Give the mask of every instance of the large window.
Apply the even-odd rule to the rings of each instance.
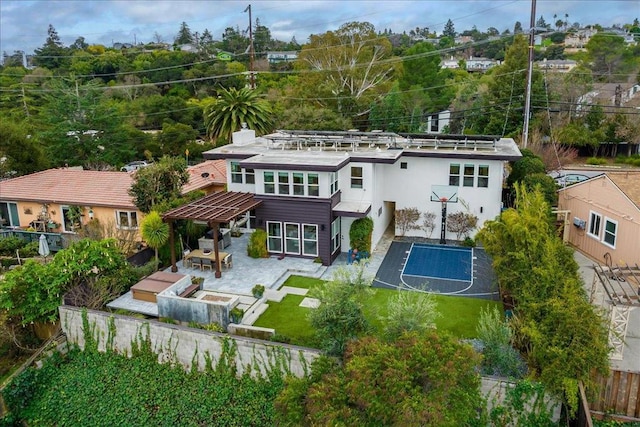
[[[275,252],[282,253],[282,223],[278,222],[271,222],[267,221],[267,231],[268,235],[267,242],[267,247],[269,252]]]
[[[267,194],[273,194],[275,193],[275,189],[274,172],[266,172],[266,170],[263,174],[264,182],[264,192]]]
[[[307,173],[308,184],[307,189],[308,187],[308,196],[318,197],[319,195],[319,177],[317,173],[309,173],[308,175]]]
[[[303,224],[303,243],[302,247],[303,251],[303,255],[312,256],[318,256],[318,248],[317,225]]]
[[[127,229],[138,229],[138,224],[137,213],[134,211],[116,211],[116,215],[117,225],[118,228]]]
[[[304,173],[299,172],[295,172],[292,174],[293,182],[293,195],[300,196],[305,196]]]
[[[307,256],[318,256],[318,226],[311,224],[302,224],[285,222],[283,227],[283,223],[267,221],[267,231],[268,235],[267,242],[267,247],[269,252],[284,253],[295,255],[301,254]]]
[[[332,253],[333,253],[340,248],[340,218],[336,218],[331,224],[331,235]]]
[[[486,188],[488,187],[489,179],[489,166],[487,165],[479,165],[478,168],[478,182],[477,186],[480,187]]]
[[[589,223],[588,234],[594,237],[599,239],[600,237],[600,231],[602,219],[601,215],[600,215],[595,212],[590,212],[590,218]]]
[[[8,202],[0,202],[0,226],[12,227],[16,227],[20,225],[19,220],[18,208],[16,203]]]
[[[458,164],[450,164],[449,179],[449,185],[452,186],[459,186],[460,182],[460,165]]]
[[[464,165],[464,169],[463,186],[466,187],[473,187],[474,185],[475,165],[471,164],[466,164]]]
[[[605,223],[603,235],[603,242],[609,245],[614,248],[615,248],[616,239],[617,235],[617,227],[618,223],[615,221],[605,217]]]
[[[332,172],[329,174],[330,188],[330,195],[331,195],[335,194],[338,190],[339,189],[338,184],[338,173],[336,172]]]
[[[300,254],[300,233],[299,224],[295,223],[285,223],[285,253],[290,254]]]
[[[232,162],[230,163],[231,169],[231,179],[232,183],[238,183],[242,184],[243,182],[242,169],[240,166],[239,162]]]
[[[351,167],[351,188],[363,189],[363,168],[361,167],[357,167],[353,166],[355,167]]]

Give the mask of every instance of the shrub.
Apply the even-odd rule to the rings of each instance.
[[[476,243],[474,239],[470,237],[466,237],[462,242],[461,245],[465,247],[475,247],[476,245]]]
[[[421,333],[435,327],[435,319],[440,315],[437,310],[437,303],[433,294],[419,293],[415,293],[399,290],[388,302],[388,312],[387,316],[380,317],[384,325],[384,334],[387,339],[393,340],[399,337],[405,332],[414,332]]]
[[[265,286],[260,284],[256,284],[252,289],[252,295],[256,298],[261,298],[263,295],[265,290]]]
[[[361,251],[371,252],[371,237],[373,229],[373,220],[368,217],[356,219],[352,224],[349,233],[351,245],[352,248],[356,248]]]
[[[493,307],[493,309],[482,310],[477,329],[479,339],[483,342],[483,358],[481,368],[483,374],[501,376],[515,378],[521,378],[526,371],[526,367],[519,354],[511,345],[513,338],[513,333],[509,325],[503,318],[497,307]]]
[[[16,252],[15,251],[24,247],[26,243],[21,238],[14,236],[10,236],[0,240],[0,255],[9,256],[15,256]]]
[[[607,160],[603,158],[591,157],[586,160],[586,162],[587,164],[592,165],[602,165],[607,164]]]
[[[244,315],[244,310],[243,310],[238,307],[235,307],[229,311],[230,322],[238,324],[241,322]]]
[[[266,244],[267,240],[267,234],[265,230],[260,229],[256,229],[251,235],[249,241],[247,245],[247,252],[249,257],[256,258],[268,258],[268,253]]]

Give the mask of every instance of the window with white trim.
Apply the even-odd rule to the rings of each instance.
[[[459,186],[460,182],[460,164],[450,164],[449,179],[449,185],[452,186]]]
[[[362,189],[363,187],[363,168],[361,167],[354,166],[352,167],[351,168],[351,188]]]
[[[293,191],[293,195],[300,196],[304,196],[305,194],[305,186],[304,173],[298,172],[294,172],[292,175]]]
[[[318,256],[318,226],[310,224],[303,224],[302,247],[302,251],[303,255],[310,256]]]
[[[240,166],[239,162],[232,162],[230,163],[231,173],[231,182],[234,183],[238,183],[242,184],[243,182],[242,169]]]
[[[311,173],[307,174],[307,192],[308,196],[318,197],[319,195],[319,175],[316,173]]]
[[[268,171],[264,171],[263,174],[264,188],[264,192],[267,194],[273,194],[275,193],[275,189],[274,172]]]
[[[477,186],[483,188],[488,188],[489,178],[489,166],[487,165],[479,165],[478,168],[478,181]]]
[[[475,165],[471,164],[465,164],[464,167],[463,186],[466,187],[473,187],[474,185]]]
[[[282,243],[282,222],[273,222],[267,221],[267,247],[269,252],[274,252],[281,253],[283,248]]]
[[[245,169],[245,183],[248,184],[254,184],[255,182],[255,173],[254,169]]]
[[[589,235],[598,239],[600,238],[600,231],[602,219],[601,215],[595,212],[590,212],[590,217],[589,222],[588,233]]]
[[[133,211],[116,211],[116,215],[117,227],[123,229],[137,229],[138,225],[137,212]]]
[[[339,189],[338,184],[338,173],[336,172],[332,172],[329,174],[330,188],[330,195],[331,195],[335,194],[338,190]]]
[[[290,254],[300,254],[300,231],[299,224],[295,223],[285,223],[285,253]]]
[[[277,177],[278,175],[278,194],[283,195],[288,195],[289,193],[289,173],[287,172],[278,172]]]
[[[331,224],[331,241],[332,253],[339,249],[340,245],[340,232],[341,234],[340,225],[340,218],[336,218]]]
[[[605,244],[609,245],[614,248],[616,242],[618,222],[611,219],[605,217],[604,228],[603,233],[603,237],[602,239]]]

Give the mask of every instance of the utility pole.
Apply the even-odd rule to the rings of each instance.
[[[524,116],[524,122],[522,140],[522,147],[527,148],[529,129],[529,120],[531,103],[532,79],[534,54],[535,34],[535,28],[536,0],[532,0],[531,7],[531,11],[529,35],[528,67],[527,80],[525,105]]]
[[[250,43],[249,47],[250,61],[249,69],[250,77],[250,88],[255,89],[254,61],[254,48],[253,43],[252,22],[252,18],[251,5],[250,3],[244,11],[244,13],[248,11],[249,17],[249,35]]]

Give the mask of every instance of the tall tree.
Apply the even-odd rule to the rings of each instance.
[[[193,43],[194,39],[189,27],[186,22],[182,21],[181,25],[177,35],[173,43],[178,46],[182,45],[187,44]]]
[[[222,89],[218,92],[218,98],[213,100],[204,110],[204,118],[208,137],[230,143],[233,132],[240,130],[243,123],[261,135],[272,131],[271,107],[268,101],[261,99],[256,91],[245,87],[238,90],[234,88]]]
[[[0,179],[23,175],[46,169],[48,162],[39,143],[36,143],[35,138],[29,136],[26,123],[19,123],[8,120],[0,120]]]
[[[516,21],[514,27],[513,33],[516,34],[522,34],[523,32],[523,30],[522,25],[520,21]]]
[[[67,50],[62,43],[58,34],[54,27],[50,24],[47,31],[48,35],[44,45],[41,48],[35,49],[34,62],[36,65],[47,68],[52,70],[60,68],[68,62],[66,57],[67,53]]]
[[[180,157],[175,158],[164,156],[159,161],[136,172],[134,177],[134,181],[128,192],[133,197],[134,203],[142,212],[147,213],[151,211],[153,207],[161,203],[170,201],[179,197],[181,193],[182,187],[188,180],[189,176],[186,170],[186,162],[184,158]]]
[[[299,67],[313,71],[301,76],[301,86],[302,96],[312,99],[317,103],[334,109],[347,118],[355,118],[368,112],[371,102],[381,94],[388,92],[394,72],[394,66],[384,61],[391,57],[392,47],[388,39],[378,37],[372,24],[365,22],[351,22],[341,26],[336,32],[330,31],[321,35],[311,35],[309,43],[304,46],[299,56]]]
[[[627,55],[627,49],[623,37],[599,32],[591,37],[585,46],[587,50],[587,56],[584,65],[590,68],[595,76],[600,80],[610,82],[618,80],[617,74],[624,70],[626,65],[634,62],[630,57],[628,62],[624,60]]]
[[[448,19],[443,30],[442,36],[448,37],[455,38],[456,34],[454,24],[451,19]]]

